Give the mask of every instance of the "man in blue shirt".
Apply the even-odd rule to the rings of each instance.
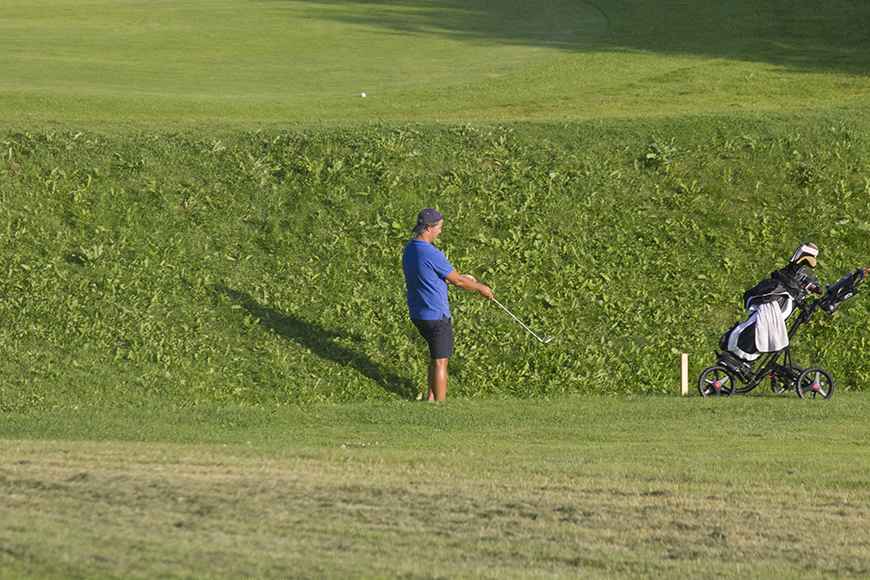
[[[443,230],[443,214],[433,209],[428,208],[421,211],[413,231],[416,235],[405,247],[402,257],[403,272],[405,277],[410,318],[428,344],[431,358],[428,370],[428,401],[445,400],[447,385],[447,365],[453,349],[453,332],[446,285],[452,284],[460,288],[477,292],[489,299],[494,299],[490,288],[477,282],[471,275],[459,275],[441,251],[432,245]]]

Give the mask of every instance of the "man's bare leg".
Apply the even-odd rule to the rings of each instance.
[[[438,401],[445,400],[447,387],[447,367],[449,360],[447,357],[442,359],[431,359],[428,369],[428,382],[429,388],[428,397],[428,401]]]

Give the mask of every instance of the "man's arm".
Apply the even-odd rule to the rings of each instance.
[[[467,290],[479,292],[483,296],[491,300],[494,298],[491,290],[488,286],[478,283],[471,275],[461,275],[454,270],[446,277],[447,283],[452,284],[460,288]]]

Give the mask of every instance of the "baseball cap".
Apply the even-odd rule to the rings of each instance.
[[[428,225],[437,223],[443,219],[443,214],[435,209],[427,208],[421,211],[418,215],[416,226],[411,230],[415,233],[419,233]]]

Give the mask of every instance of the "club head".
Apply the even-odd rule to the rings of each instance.
[[[550,336],[549,336],[542,340],[543,345],[544,344],[549,343],[552,339],[554,337]]]

